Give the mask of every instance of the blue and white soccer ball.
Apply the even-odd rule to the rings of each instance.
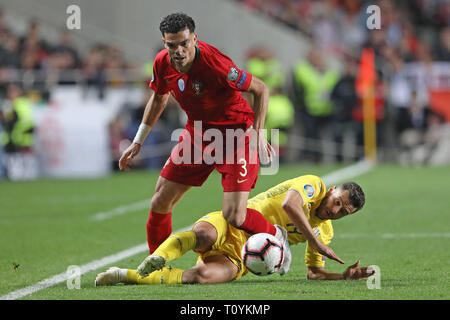
[[[258,233],[249,238],[241,249],[241,256],[244,263],[248,270],[259,276],[265,276],[278,271],[282,264],[284,253],[284,248],[282,243],[273,235],[266,233]]]

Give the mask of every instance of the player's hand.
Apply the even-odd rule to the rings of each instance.
[[[276,155],[276,151],[275,150],[272,146],[267,140],[263,134],[259,133],[258,136],[258,152],[261,163],[265,164],[269,164],[273,160]]]
[[[319,241],[318,240],[317,246],[316,248],[319,253],[323,255],[342,264],[345,264],[345,262],[337,256],[331,248],[323,244]]]
[[[140,151],[141,147],[141,145],[133,142],[122,154],[121,158],[119,160],[119,169],[122,170],[130,170],[129,164],[137,155]]]
[[[370,268],[368,267],[363,267],[359,268],[360,261],[358,260],[356,263],[346,269],[343,274],[345,280],[357,280],[361,279],[366,278],[374,274],[375,274],[375,270],[368,269]]]

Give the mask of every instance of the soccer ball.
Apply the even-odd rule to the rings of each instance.
[[[258,233],[249,238],[241,249],[241,256],[244,263],[248,270],[259,276],[265,276],[273,273],[279,270],[280,267],[283,260],[284,252],[284,248],[281,242],[273,235],[266,233]]]

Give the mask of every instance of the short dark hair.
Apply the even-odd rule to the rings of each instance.
[[[359,210],[364,206],[365,202],[365,195],[362,189],[357,183],[353,182],[346,182],[339,186],[342,190],[347,190],[349,193],[349,200],[351,204],[356,210],[355,212]]]
[[[161,21],[160,26],[160,30],[163,36],[166,33],[173,33],[171,34],[177,33],[187,28],[188,28],[191,33],[195,31],[195,23],[193,19],[189,16],[183,13],[174,13],[167,16]]]

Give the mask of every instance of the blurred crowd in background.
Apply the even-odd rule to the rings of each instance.
[[[436,0],[393,1],[389,0],[374,1],[336,0],[317,1],[308,0],[237,0],[248,10],[271,18],[301,33],[309,39],[311,47],[305,60],[301,60],[290,73],[281,77],[286,81],[280,83],[296,112],[296,123],[302,124],[305,149],[301,152],[301,158],[312,161],[321,161],[325,154],[324,149],[333,152],[336,161],[342,161],[344,154],[342,144],[345,132],[349,130],[355,138],[356,148],[353,153],[356,159],[363,157],[362,97],[355,86],[362,49],[369,47],[374,50],[377,75],[375,102],[377,129],[377,144],[384,152],[384,159],[409,161],[408,151],[417,147],[423,147],[422,155],[415,158],[417,162],[426,162],[427,151],[438,143],[440,124],[445,123],[445,115],[434,112],[430,107],[426,83],[411,85],[406,77],[399,77],[406,63],[420,63],[425,71],[435,62],[450,62],[450,1]],[[367,7],[375,3],[380,8],[381,22],[380,29],[369,30],[366,24],[368,16]],[[276,60],[276,48],[255,51],[251,55],[264,61]],[[338,72],[326,63],[330,55],[338,59],[344,68]],[[323,139],[335,142],[324,148],[318,147],[318,142]],[[254,73],[264,79],[272,76],[269,71],[265,77],[262,73]],[[405,156],[399,160],[398,154]],[[450,100],[446,106],[450,109]],[[447,87],[450,82],[447,77]]]
[[[266,123],[266,129],[280,128],[279,144],[281,161],[290,162],[309,161],[316,162],[353,161],[364,157],[362,98],[355,85],[362,48],[369,47],[374,50],[377,74],[375,101],[378,146],[381,151],[381,160],[426,163],[431,149],[439,142],[441,126],[446,122],[445,116],[430,109],[428,93],[425,86],[412,86],[402,77],[397,77],[407,63],[417,62],[426,67],[436,62],[450,62],[450,1],[434,0],[391,1],[333,0],[319,1],[307,0],[233,0],[246,10],[275,21],[297,32],[308,39],[310,46],[306,57],[300,57],[293,69],[286,72],[277,56],[276,45],[283,45],[275,42],[272,48],[258,47],[248,48],[246,66],[239,66],[265,81],[271,91]],[[99,99],[103,97],[106,88],[129,85],[142,87],[146,92],[141,104],[126,105],[110,125],[111,154],[115,168],[122,150],[134,137],[150,93],[146,85],[152,73],[152,62],[139,66],[124,59],[123,52],[112,44],[99,44],[92,47],[86,55],[82,55],[72,41],[70,31],[62,30],[58,43],[49,43],[41,32],[39,21],[29,21],[28,30],[23,34],[16,34],[6,23],[0,10],[0,160],[0,177],[5,171],[7,154],[33,152],[33,133],[32,108],[38,105],[51,105],[50,90],[57,85],[79,85],[83,87],[96,88]],[[160,146],[169,141],[172,130],[183,126],[185,119],[175,101],[170,99],[168,106],[147,140],[146,145]],[[367,5],[376,3],[381,9],[381,29],[367,30]],[[143,157],[141,166],[147,168],[160,168],[166,159],[169,148],[164,147],[162,152]],[[339,61],[341,69],[335,69],[326,62],[330,56]],[[412,159],[412,152],[417,146],[422,148],[422,155]]]

